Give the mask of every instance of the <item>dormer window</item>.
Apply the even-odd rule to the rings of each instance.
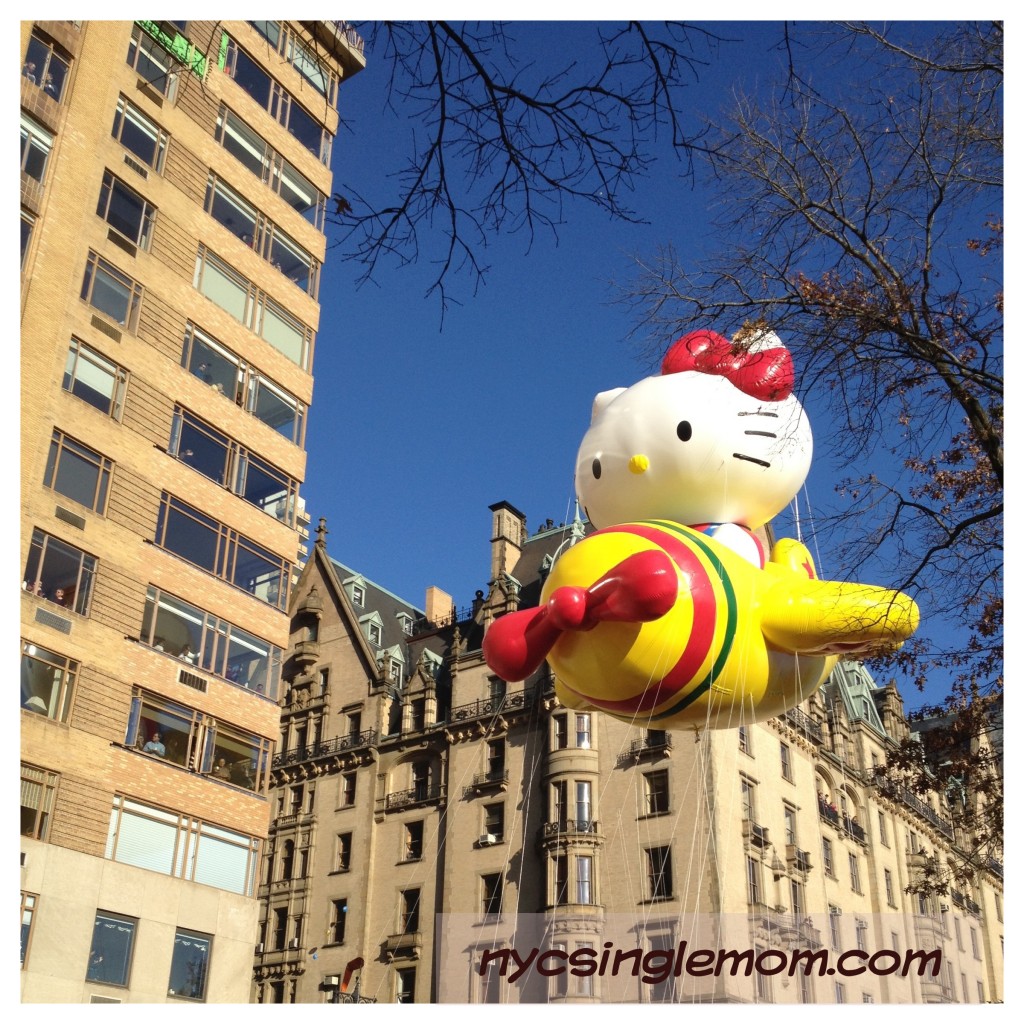
[[[380,626],[377,623],[371,622],[368,625],[368,637],[371,643],[380,647],[382,638]]]
[[[352,601],[356,606],[361,607],[365,605],[365,590],[360,584],[352,584]]]

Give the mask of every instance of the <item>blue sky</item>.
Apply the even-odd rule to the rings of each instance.
[[[327,517],[329,553],[410,602],[421,604],[426,586],[439,585],[464,607],[489,580],[490,503],[506,499],[525,513],[531,534],[548,518],[559,524],[572,518],[574,458],[597,392],[637,381],[649,372],[629,338],[633,320],[610,282],[629,283],[632,253],[646,254],[667,241],[696,261],[711,238],[709,196],[682,177],[682,166],[670,156],[660,159],[629,201],[648,224],[617,223],[584,203],[569,204],[557,236],[490,238],[485,258],[491,269],[476,296],[467,277],[455,283],[462,305],[451,305],[442,320],[438,297],[425,295],[436,269],[427,261],[405,268],[381,264],[374,283],[356,287],[361,267],[329,256],[321,290],[322,313],[314,370],[316,382],[307,438],[309,456],[304,494],[314,530],[319,516]],[[338,135],[334,157],[335,185],[351,179],[363,185],[397,167],[416,124],[384,111],[385,67],[370,54],[367,68],[340,90],[339,108],[352,129]],[[713,114],[728,103],[734,83],[752,88],[770,72],[781,23],[730,23],[720,30],[743,41],[728,46],[691,87],[693,111]],[[831,423],[827,396],[802,393],[819,444],[801,508],[805,539],[815,551],[812,519],[834,503],[835,468],[822,451]],[[587,26],[521,25],[539,62],[559,60]],[[826,551],[816,552],[823,577],[842,573]],[[784,516],[777,532],[794,533]],[[909,693],[910,707],[925,699]]]

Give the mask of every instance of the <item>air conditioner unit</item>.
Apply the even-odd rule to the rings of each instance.
[[[834,906],[829,906],[829,912],[831,916],[842,916],[842,909],[838,907]]]
[[[940,910],[944,913],[949,912],[950,908],[948,903],[944,902],[940,904]]]
[[[299,938],[293,938],[289,940],[288,947],[290,949],[299,949]]]
[[[489,846],[497,843],[497,839],[495,835],[488,833],[480,836],[478,842],[479,846]]]
[[[256,955],[261,955],[264,951],[264,944],[261,942],[256,945],[255,951]]]

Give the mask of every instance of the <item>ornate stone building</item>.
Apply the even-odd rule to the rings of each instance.
[[[560,550],[585,534],[585,523],[549,524],[529,536],[523,515],[505,501],[492,506],[489,586],[463,611],[433,587],[420,611],[328,557],[324,525],[294,593],[281,742],[271,768],[275,818],[261,868],[262,929],[255,970],[255,999],[265,1002],[379,1001],[384,1002],[984,1002],[1002,999],[1002,875],[994,862],[969,890],[936,899],[906,893],[925,857],[945,857],[962,842],[943,806],[900,789],[878,789],[871,770],[908,728],[896,687],[879,687],[858,662],[841,663],[813,699],[776,720],[710,732],[659,732],[559,706],[545,667],[523,684],[507,686],[489,671],[481,655],[481,638],[496,615],[536,603],[544,577]],[[834,959],[851,949],[878,956],[878,972],[789,974],[772,971],[662,976],[664,971],[551,971],[565,958],[625,950],[675,950],[747,950],[773,969],[780,953],[811,949]],[[547,975],[535,966],[513,979],[490,950],[548,950]],[[942,961],[937,976],[898,978],[895,966],[912,952],[939,949]]]

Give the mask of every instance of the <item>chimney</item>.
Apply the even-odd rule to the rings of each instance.
[[[425,616],[428,622],[435,625],[446,623],[454,616],[454,601],[450,595],[436,586],[431,586],[426,589],[425,602]]]
[[[521,554],[526,538],[526,516],[507,502],[503,501],[489,506],[492,513],[491,566],[491,582],[495,581],[504,573],[510,574]]]

